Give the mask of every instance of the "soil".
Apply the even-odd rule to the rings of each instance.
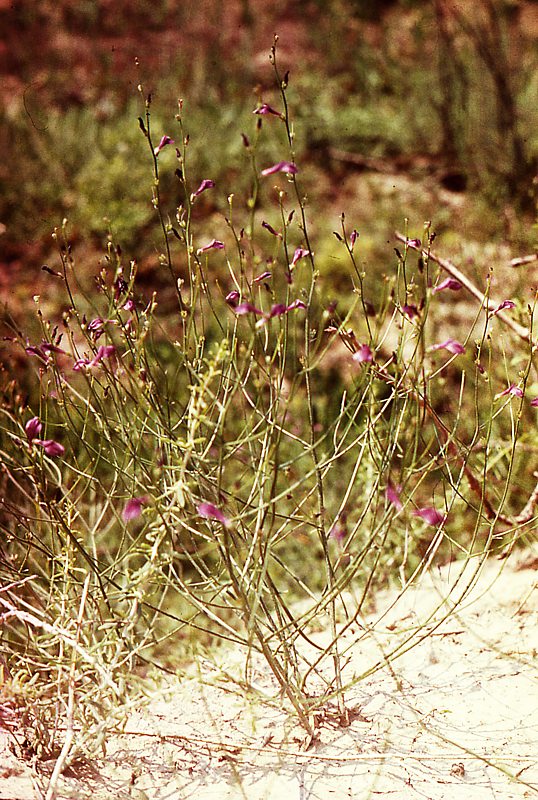
[[[111,736],[104,755],[70,765],[56,784],[57,799],[134,800],[231,800],[247,797],[251,800],[293,800],[389,798],[393,800],[482,800],[538,797],[538,674],[535,661],[538,648],[538,551],[513,554],[507,561],[454,563],[426,574],[405,592],[385,591],[377,596],[376,611],[342,637],[342,650],[349,646],[344,677],[348,679],[382,666],[350,687],[345,697],[350,723],[343,727],[336,708],[329,704],[316,716],[316,733],[313,742],[278,703],[264,699],[276,692],[264,662],[253,661],[250,676],[256,692],[242,691],[239,680],[241,653],[230,651],[193,665],[188,676],[166,682],[146,706],[133,711],[123,734]],[[0,800],[35,800],[44,796],[54,763],[30,764],[14,756],[12,736],[5,731],[0,741]],[[425,626],[411,648],[403,644],[420,622]],[[383,668],[384,655],[400,645],[402,653]]]

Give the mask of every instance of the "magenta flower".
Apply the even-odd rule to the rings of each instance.
[[[104,359],[109,358],[114,354],[116,349],[114,345],[102,345],[98,347],[97,352],[92,360],[87,364],[88,368],[94,367]]]
[[[198,515],[206,519],[212,519],[216,520],[226,527],[231,527],[231,522],[218,507],[211,503],[203,502],[197,506]]]
[[[35,416],[26,422],[25,427],[25,431],[27,435],[28,439],[30,443],[38,437],[41,432],[42,428],[42,424],[37,416]]]
[[[271,308],[268,317],[272,318],[276,316],[281,316],[285,314],[287,310],[286,304],[274,304]]]
[[[336,524],[332,526],[329,532],[328,536],[336,541],[340,544],[342,543],[346,536],[347,532],[344,526],[343,527],[340,523],[336,523]]]
[[[306,304],[301,300],[297,299],[288,305],[282,304],[274,304],[269,312],[265,313],[250,303],[249,302],[245,302],[238,305],[232,310],[238,315],[245,315],[251,313],[264,318],[259,324],[264,324],[265,320],[284,315],[293,310],[301,308],[302,309],[306,309]]]
[[[456,340],[450,338],[445,341],[431,346],[429,351],[434,351],[442,349],[446,349],[451,353],[455,355],[463,354],[465,350],[464,346]]]
[[[264,272],[257,276],[253,278],[253,282],[255,283],[259,283],[271,277],[272,273],[269,271],[264,271]]]
[[[439,284],[432,289],[434,293],[442,291],[448,289],[454,291],[458,291],[462,288],[462,284],[458,281],[452,278],[447,278]]]
[[[298,261],[306,256],[310,255],[310,251],[302,248],[298,247],[295,251],[290,267],[295,266]]]
[[[298,299],[296,299],[290,304],[286,307],[286,312],[288,312],[292,310],[300,308],[306,310],[307,306],[304,302]]]
[[[516,305],[513,301],[509,300],[505,300],[499,304],[491,313],[491,316],[494,316],[504,309],[508,309],[515,308],[515,304]]]
[[[523,398],[523,390],[515,384],[512,383],[508,388],[501,392],[495,395],[495,399],[508,395],[511,395],[519,398]],[[531,400],[531,405],[533,402]]]
[[[174,141],[170,136],[164,135],[161,139],[159,143],[154,149],[154,156],[158,156],[162,149],[168,145],[174,143]]]
[[[35,439],[34,444],[41,446],[46,454],[51,457],[62,456],[65,452],[65,448],[59,443],[53,440],[45,440]]]
[[[73,371],[79,371],[84,368],[91,369],[104,359],[109,358],[114,354],[116,349],[114,345],[100,345],[93,359],[81,358],[76,360],[73,366]]]
[[[272,234],[277,237],[282,238],[282,234],[276,231],[268,222],[264,221],[260,224]]]
[[[266,103],[263,103],[251,113],[259,115],[273,115],[277,116],[282,119],[284,118],[281,112],[279,112],[272,107]]]
[[[421,246],[421,240],[418,238],[414,238],[410,239],[407,239],[406,245],[415,248],[420,248]]]
[[[87,331],[94,333],[102,333],[103,331],[104,320],[100,317],[96,317],[90,321],[87,325]],[[109,320],[106,321],[109,322]]]
[[[394,485],[389,482],[386,489],[386,497],[389,502],[399,511],[403,510],[403,505],[400,498],[402,487],[401,485]]]
[[[213,239],[212,241],[201,247],[197,250],[197,256],[213,249],[224,249],[225,247],[224,243],[219,240]]]
[[[104,326],[105,322],[101,317],[96,317],[87,324],[87,330],[91,335],[95,342],[103,335],[104,331]]]
[[[123,520],[127,522],[141,515],[143,506],[148,502],[148,498],[144,495],[139,497],[134,497],[128,500],[124,507],[122,514]]]
[[[426,507],[424,508],[413,511],[413,516],[421,518],[430,526],[437,527],[443,525],[446,520],[446,514],[443,514],[433,507]]]
[[[371,348],[366,344],[362,344],[356,352],[352,356],[352,360],[353,360],[359,363],[369,363],[373,361],[373,354]]]
[[[414,318],[419,316],[419,311],[416,305],[412,304],[404,304],[401,308],[402,312],[411,320]]]
[[[356,242],[359,237],[359,232],[355,229],[351,232],[350,237],[350,247],[352,251]]]
[[[245,315],[251,313],[262,316],[264,312],[256,307],[252,304],[248,302],[245,302],[238,305],[234,308],[234,312],[238,315]]]
[[[52,353],[65,354],[64,350],[58,346],[48,342],[42,340],[41,347],[42,352],[47,353]]]
[[[538,407],[538,396],[530,401],[530,405],[533,407]]]
[[[122,307],[125,311],[131,312],[135,311],[136,307],[135,303],[132,299],[128,299]]]
[[[306,305],[302,300],[297,299],[287,306],[283,304],[277,304],[273,305],[269,313],[269,318],[272,318],[276,316],[281,316],[288,313],[288,312],[299,308],[306,309]]]
[[[216,186],[215,181],[208,179],[203,179],[198,188],[195,192],[191,194],[191,201],[200,195],[205,191]]]
[[[266,176],[281,172],[288,174],[297,174],[299,170],[295,164],[296,163],[285,161],[281,161],[268,168],[262,170],[261,175]]]
[[[51,363],[47,359],[45,352],[38,346],[29,345],[25,348],[25,352],[30,355],[34,355],[44,363],[46,364]]]
[[[28,345],[25,348],[25,352],[30,355],[34,355],[46,365],[50,363],[48,356],[51,353],[66,354],[63,349],[56,345],[43,340],[38,346]]]
[[[228,293],[225,298],[226,302],[231,305],[235,305],[236,301],[239,299],[240,295],[239,291],[235,289],[228,292]]]

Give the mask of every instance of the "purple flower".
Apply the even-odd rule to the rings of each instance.
[[[65,354],[65,350],[54,344],[43,340],[38,346],[28,345],[25,348],[25,352],[30,355],[34,355],[46,365],[50,363],[48,356],[50,353]]]
[[[245,315],[251,313],[261,316],[263,315],[263,311],[257,308],[252,304],[248,302],[245,302],[238,305],[234,308],[234,312],[238,315]]]
[[[389,502],[399,511],[403,510],[403,505],[400,498],[402,487],[401,485],[394,485],[389,482],[386,489],[386,497]]]
[[[231,305],[235,305],[236,301],[239,299],[240,295],[239,291],[235,289],[233,290],[232,290],[226,295],[225,299],[227,303]]]
[[[272,318],[276,316],[281,316],[291,311],[299,308],[306,309],[306,305],[302,300],[297,299],[287,306],[283,304],[277,304],[273,305],[269,314],[269,318]]]
[[[346,536],[347,532],[344,526],[339,523],[334,524],[329,531],[329,538],[332,538],[340,544],[342,543]]]
[[[495,395],[495,399],[508,395],[511,395],[519,398],[523,398],[523,390],[515,384],[513,382],[508,388],[501,392]]]
[[[84,368],[87,367],[90,362],[89,359],[85,358],[80,358],[76,360],[75,361],[73,365],[73,370],[76,371],[80,371]]]
[[[255,283],[259,283],[265,280],[266,279],[271,277],[272,273],[269,271],[264,271],[264,272],[257,276],[253,278],[253,282]]]
[[[411,247],[416,248],[420,248],[421,246],[421,240],[418,238],[413,238],[411,239],[407,239],[406,244]]]
[[[269,314],[269,318],[272,318],[276,316],[281,316],[285,314],[287,310],[286,304],[279,303],[281,304],[274,304],[271,308]]]
[[[195,192],[191,194],[191,201],[200,195],[208,189],[215,187],[215,181],[208,179],[203,179],[198,188]]]
[[[412,512],[413,516],[421,518],[429,525],[435,527],[441,526],[446,520],[446,514],[443,514],[433,507],[427,507],[419,509]]]
[[[530,401],[530,405],[533,407],[538,407],[538,396]]]
[[[168,145],[174,143],[174,141],[170,136],[164,135],[161,139],[158,145],[154,149],[154,156],[158,156],[162,149]]]
[[[373,354],[371,348],[366,344],[362,344],[356,352],[352,356],[353,360],[359,363],[369,363],[373,361]]]
[[[211,503],[203,502],[197,506],[198,515],[206,519],[214,519],[218,521],[226,527],[231,527],[231,522],[218,507]]]
[[[65,452],[65,448],[59,443],[53,440],[45,440],[35,439],[34,444],[41,446],[46,454],[51,457],[62,456]]]
[[[148,502],[148,498],[144,495],[139,497],[134,497],[128,500],[124,507],[122,514],[124,521],[129,521],[138,517],[142,512],[142,507]]]
[[[251,113],[259,115],[274,115],[279,117],[283,120],[283,115],[279,112],[266,103],[263,103]]]
[[[225,247],[224,242],[214,239],[212,241],[203,246],[197,250],[197,255],[204,253],[212,249],[224,249]]]
[[[65,354],[64,350],[56,345],[45,341],[42,341],[40,348],[42,352],[47,353],[54,353]]]
[[[306,256],[310,255],[310,251],[299,247],[300,248],[296,248],[290,267],[295,266],[298,261]]]
[[[504,300],[491,312],[491,316],[494,316],[504,309],[508,309],[515,308],[515,303],[510,300]]]
[[[43,350],[38,346],[29,345],[25,348],[25,352],[30,355],[34,355],[46,364],[50,362],[47,361],[47,357]]]
[[[126,311],[131,312],[135,311],[136,307],[135,303],[132,299],[128,299],[125,303],[122,308]]]
[[[84,368],[91,369],[104,359],[109,358],[114,354],[116,349],[114,345],[100,345],[93,359],[81,358],[76,360],[73,366],[73,371],[79,371]]]
[[[430,349],[432,351],[440,350],[441,349],[445,349],[455,355],[463,354],[465,350],[464,346],[456,340],[450,338],[445,341],[431,346]]]
[[[96,317],[87,324],[87,331],[91,334],[93,339],[96,341],[103,335],[104,331],[104,322],[102,318]]]
[[[268,222],[264,221],[260,224],[272,234],[277,237],[282,238],[282,234],[276,231]]]
[[[439,284],[432,289],[434,293],[442,291],[445,289],[448,289],[454,291],[459,291],[462,287],[461,283],[455,279],[451,278],[447,278]]]
[[[281,161],[268,168],[262,170],[261,175],[266,176],[281,172],[288,174],[297,174],[299,170],[295,164],[296,163],[285,161]]]
[[[414,318],[419,316],[419,311],[416,305],[412,304],[404,304],[401,308],[402,312],[411,320]]]
[[[116,349],[114,345],[101,345],[98,349],[96,354],[93,359],[89,362],[88,367],[91,368],[95,366],[105,358],[110,358],[114,354]]]
[[[355,229],[351,232],[350,237],[350,247],[352,251],[353,249],[357,239],[359,238],[359,234],[357,230]]]
[[[296,299],[290,304],[286,307],[286,312],[288,312],[292,310],[300,308],[306,310],[307,306],[304,302],[298,299]]]
[[[87,331],[91,334],[94,341],[98,340],[104,332],[104,324],[116,324],[116,320],[108,319],[104,320],[100,317],[96,317],[90,321],[87,325]],[[126,304],[122,307],[126,308],[128,304],[134,302],[128,300]],[[134,309],[134,303],[133,306]]]
[[[264,324],[265,320],[284,315],[293,310],[301,308],[306,310],[306,304],[301,300],[298,299],[287,305],[281,303],[273,305],[268,313],[265,313],[250,303],[246,302],[240,304],[234,308],[234,312],[238,315],[245,315],[249,313],[253,313],[264,318],[259,324]]]
[[[40,435],[42,428],[42,424],[37,416],[35,416],[26,422],[25,427],[25,431],[27,435],[28,439],[30,443]]]

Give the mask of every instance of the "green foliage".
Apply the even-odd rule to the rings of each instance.
[[[44,126],[37,129],[27,117],[20,116],[10,122],[15,150],[12,155],[17,164],[19,184],[5,182],[6,190],[2,198],[1,210],[9,232],[16,228],[19,236],[49,238],[51,229],[67,214],[81,230],[102,235],[106,228],[105,217],[113,219],[117,233],[129,242],[153,216],[145,187],[151,174],[142,159],[144,144],[135,125],[136,117],[133,106],[130,112],[105,125],[87,109],[71,109],[64,112],[52,111],[41,117]],[[24,202],[20,202],[20,185],[24,185]],[[33,214],[27,213],[30,206]]]
[[[417,131],[413,129],[412,121],[415,117],[401,101],[401,95],[397,91],[376,97],[376,104],[364,103],[362,93],[351,91],[340,77],[324,82],[320,88],[319,82],[315,76],[305,76],[295,94],[302,100],[298,105],[301,135],[308,149],[314,150],[321,146],[347,149],[368,156],[386,156],[409,151],[416,143]]]
[[[155,214],[147,195],[147,185],[152,176],[143,158],[144,142],[136,125],[136,110],[133,103],[125,114],[103,125],[95,119],[88,119],[88,113],[81,112],[71,121],[66,114],[62,120],[70,135],[65,138],[61,131],[57,141],[76,139],[77,145],[72,150],[78,155],[77,164],[73,163],[73,197],[77,197],[72,216],[73,222],[83,230],[101,235],[110,224],[115,239],[125,243],[130,247],[136,246],[138,238]]]

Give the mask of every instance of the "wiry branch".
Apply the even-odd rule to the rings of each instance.
[[[499,522],[511,528],[516,528],[529,522],[535,517],[538,506],[538,482],[521,512],[515,516],[506,516],[496,511],[488,498],[483,485],[474,475],[468,464],[456,445],[450,438],[450,431],[426,401],[422,400],[426,411],[434,423],[443,440],[461,463],[472,490],[479,496],[485,515],[490,522]],[[486,312],[490,312],[498,307],[501,303],[493,301],[477,288],[474,283],[451,262],[438,256],[428,249],[424,249],[416,240],[411,240],[397,231],[395,237],[405,244],[407,248],[417,251],[424,257],[435,262],[449,275],[456,280],[473,296],[478,300]],[[515,332],[519,337],[533,346],[533,351],[538,346],[532,338],[532,331],[520,325],[502,311],[498,311],[495,316]],[[508,555],[509,550],[503,554]]]
[[[463,273],[449,260],[441,258],[428,249],[423,249],[420,244],[416,244],[415,240],[411,240],[397,231],[395,235],[398,240],[406,244],[407,248],[417,251],[425,258],[437,263],[445,272],[456,280],[473,296],[478,300],[483,308],[488,312],[495,310],[500,305],[500,301],[496,302],[492,300],[484,293]],[[507,314],[503,311],[497,311],[496,316],[520,338],[536,347],[536,343],[532,339],[532,335],[531,331],[515,321]]]

